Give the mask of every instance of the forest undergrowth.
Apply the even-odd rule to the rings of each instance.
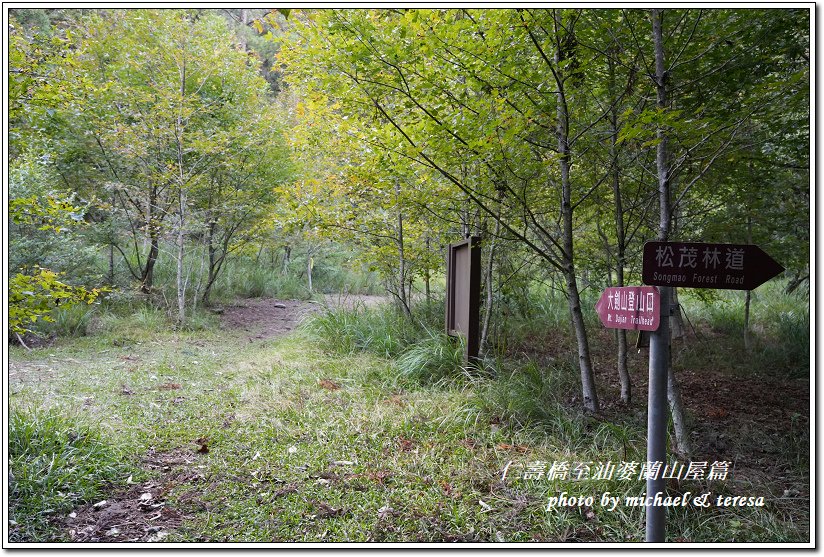
[[[598,480],[595,470],[603,463],[644,465],[645,457],[645,350],[634,351],[629,363],[636,393],[630,406],[620,405],[611,333],[590,321],[603,408],[596,416],[580,411],[570,332],[562,324],[564,303],[545,298],[519,328],[513,321],[509,338],[473,369],[462,366],[461,347],[440,332],[440,307],[421,305],[412,322],[389,305],[313,311],[294,332],[261,339],[212,317],[196,330],[172,331],[164,314],[146,309],[133,315],[99,315],[90,335],[57,340],[30,350],[10,348],[11,467],[10,518],[12,541],[272,541],[495,542],[642,541],[644,508],[624,504],[645,490],[637,474]],[[729,294],[710,305],[683,299],[691,327],[685,338],[674,341],[676,372],[681,378],[696,448],[690,462],[730,462],[727,479],[670,481],[667,494],[764,497],[764,507],[673,508],[668,512],[668,542],[799,542],[809,538],[809,339],[809,313],[802,300],[768,287],[753,304],[753,347],[746,353],[739,333],[741,300]],[[584,504],[547,509],[552,497],[583,498]],[[612,511],[599,499],[607,492],[622,499]]]

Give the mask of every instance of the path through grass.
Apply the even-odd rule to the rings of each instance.
[[[598,504],[546,511],[548,497],[566,491],[569,495],[640,494],[644,482],[633,480],[524,479],[525,472],[539,463],[590,463],[644,460],[644,417],[631,415],[621,424],[585,417],[561,403],[572,387],[567,370],[524,367],[502,371],[498,378],[473,379],[446,386],[423,386],[397,372],[391,360],[364,353],[342,356],[327,352],[322,342],[302,330],[274,339],[256,339],[237,331],[215,329],[183,334],[121,321],[94,336],[65,341],[31,351],[11,348],[10,401],[11,413],[56,411],[100,432],[102,439],[124,457],[128,469],[105,481],[108,493],[94,497],[111,501],[151,496],[133,507],[146,512],[167,509],[168,523],[138,528],[101,523],[93,529],[68,519],[66,509],[52,509],[50,528],[16,533],[29,541],[66,540],[208,542],[349,541],[424,542],[457,541],[641,541],[643,509],[620,506],[611,513]],[[805,541],[808,526],[773,503],[763,508],[703,509],[673,512],[667,539],[681,541]],[[703,483],[675,485],[675,491],[713,491],[749,495],[760,487],[729,482],[721,486]],[[518,409],[518,398],[532,394],[546,411],[532,418]],[[77,500],[79,511],[99,518],[93,500]]]

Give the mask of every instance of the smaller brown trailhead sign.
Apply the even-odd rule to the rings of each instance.
[[[671,242],[649,241],[644,244],[642,271],[643,284],[661,286],[699,288],[752,290],[784,271],[783,267],[756,245],[752,244],[729,244],[686,242]]]
[[[608,328],[634,330],[656,331],[660,322],[660,295],[656,287],[649,286],[626,286],[622,287],[607,287],[594,307],[603,325]]]

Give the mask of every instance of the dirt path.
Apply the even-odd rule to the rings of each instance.
[[[361,306],[375,306],[387,301],[387,297],[371,295],[326,295],[323,302],[310,301],[284,300],[268,298],[247,299],[225,307],[221,316],[221,327],[228,329],[239,329],[249,333],[250,340],[259,340],[271,338],[286,334],[295,328],[305,316],[322,310],[328,307],[344,306],[350,308]]]
[[[167,495],[182,484],[197,484],[205,481],[202,465],[196,465],[196,453],[189,450],[179,449],[169,452],[156,452],[152,449],[142,459],[143,468],[158,473],[147,481],[130,485],[125,491],[110,494],[106,499],[85,504],[76,508],[66,517],[55,518],[55,523],[61,527],[72,542],[159,542],[176,529],[200,505],[196,489],[176,505],[167,505]],[[225,307],[221,315],[221,327],[225,329],[242,330],[248,333],[250,341],[271,338],[286,334],[297,326],[305,316],[332,307],[374,306],[386,301],[386,297],[361,295],[341,296],[327,295],[322,302],[273,299],[269,298],[249,299]],[[199,452],[208,452],[205,439]]]

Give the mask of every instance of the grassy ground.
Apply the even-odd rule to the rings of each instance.
[[[339,541],[431,542],[448,541],[642,541],[644,509],[621,504],[611,512],[600,504],[600,495],[640,496],[645,483],[637,480],[524,479],[525,472],[565,461],[570,466],[645,460],[645,420],[642,401],[629,409],[589,418],[577,412],[575,371],[565,358],[518,358],[490,363],[485,373],[460,374],[440,383],[405,369],[421,359],[420,355],[395,358],[399,348],[389,342],[376,349],[326,342],[318,325],[277,338],[258,339],[208,323],[196,332],[171,332],[161,318],[147,314],[141,319],[109,316],[92,336],[63,340],[31,351],[10,347],[10,410],[22,432],[41,416],[57,416],[58,424],[44,432],[64,447],[76,442],[78,430],[92,432],[101,466],[93,472],[78,470],[89,490],[72,489],[78,478],[47,465],[38,472],[26,472],[31,460],[44,455],[19,454],[11,466],[18,489],[11,499],[12,541],[216,541]],[[808,430],[801,429],[795,452],[776,464],[783,480],[750,474],[721,482],[691,481],[670,484],[670,492],[765,496],[765,507],[691,508],[670,511],[667,541],[808,541],[809,533]],[[548,498],[564,492],[569,496],[594,496],[593,504],[547,510]],[[29,498],[23,488],[50,476],[54,494],[49,500]],[[596,357],[607,361],[609,336],[595,334]],[[122,512],[107,523],[99,517],[114,501]],[[607,376],[600,378],[606,403],[610,396]],[[135,517],[125,511],[132,498]],[[772,443],[789,442],[786,434]]]

